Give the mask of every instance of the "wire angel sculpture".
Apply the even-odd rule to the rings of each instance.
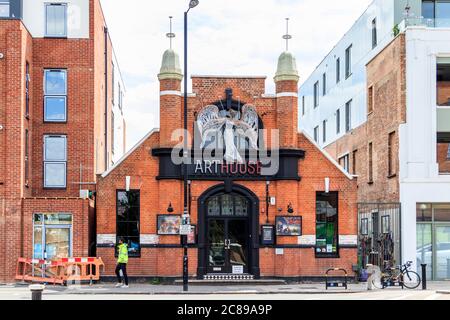
[[[219,111],[218,107],[214,105],[209,105],[202,109],[197,118],[197,124],[201,137],[201,143],[200,148],[204,148],[208,139],[211,135],[219,136],[218,133],[222,134],[225,147],[225,151],[224,160],[228,163],[235,163],[233,162],[243,163],[243,160],[235,143],[235,137],[237,136],[248,139],[250,148],[258,150],[258,115],[254,106],[247,104],[237,111],[232,109]]]

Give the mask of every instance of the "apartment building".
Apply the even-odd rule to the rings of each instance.
[[[300,126],[307,132],[350,173],[357,177],[358,188],[360,240],[372,242],[374,250],[380,252],[377,244],[391,237],[395,247],[396,263],[413,260],[418,269],[422,263],[427,263],[428,277],[435,279],[450,279],[450,138],[450,120],[448,84],[450,80],[450,3],[446,1],[423,1],[375,0],[301,86],[299,96],[299,110]],[[377,258],[380,263],[384,263],[381,252]]]
[[[0,1],[0,249],[0,281],[12,280],[15,272],[15,264],[18,257],[50,259],[71,256],[85,256],[95,251],[95,237],[91,234],[94,218],[93,201],[85,196],[90,191],[95,191],[96,176],[108,169],[124,152],[124,129],[123,104],[124,86],[108,30],[99,0],[39,1],[35,0]]]

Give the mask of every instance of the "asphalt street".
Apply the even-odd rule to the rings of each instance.
[[[152,293],[142,293],[138,294],[131,291],[129,293],[117,291],[113,293],[106,290],[96,290],[89,293],[85,291],[79,291],[79,288],[66,289],[60,288],[46,288],[43,295],[43,300],[450,300],[450,292],[444,293],[438,293],[442,290],[402,290],[398,288],[391,288],[383,290],[367,291],[359,291],[361,292],[349,291],[345,292],[341,290],[328,293],[319,292],[315,293],[291,293],[287,292],[273,293],[273,291],[267,291],[267,293],[257,293],[252,289],[228,291],[209,293],[208,294],[182,293],[175,294],[171,293],[160,294]],[[0,286],[0,300],[31,300],[31,294],[27,287]]]

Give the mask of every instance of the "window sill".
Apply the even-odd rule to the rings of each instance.
[[[387,178],[390,179],[394,178],[398,175],[395,173],[388,175]]]
[[[68,38],[67,35],[63,36],[59,36],[45,35],[44,38],[47,39],[66,39]]]
[[[67,120],[61,121],[56,121],[44,120],[43,123],[46,124],[67,124],[68,121]]]
[[[374,183],[374,181],[370,181],[369,180],[368,185],[373,185]]]
[[[49,191],[54,190],[56,191],[57,190],[67,190],[67,187],[45,187],[44,185],[43,189],[46,190],[51,190]]]

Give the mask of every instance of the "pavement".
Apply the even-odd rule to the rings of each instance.
[[[212,285],[205,286],[201,285],[190,286],[188,292],[183,292],[181,285],[156,285],[131,283],[129,288],[116,288],[113,283],[103,283],[92,285],[72,285],[67,287],[47,285],[43,293],[44,300],[140,300],[181,300],[186,299],[190,300],[231,299],[249,299],[264,300],[268,299],[303,300],[328,299],[349,300],[450,300],[450,282],[428,282],[428,290],[409,290],[396,287],[382,290],[375,290],[367,291],[367,283],[349,284],[348,290],[341,288],[330,288],[326,291],[324,283],[308,283],[281,285],[261,285],[257,286],[247,285],[222,285],[218,286]],[[30,300],[30,291],[27,285],[12,284],[8,285],[0,285],[0,300]]]

